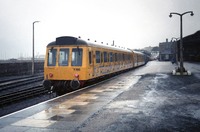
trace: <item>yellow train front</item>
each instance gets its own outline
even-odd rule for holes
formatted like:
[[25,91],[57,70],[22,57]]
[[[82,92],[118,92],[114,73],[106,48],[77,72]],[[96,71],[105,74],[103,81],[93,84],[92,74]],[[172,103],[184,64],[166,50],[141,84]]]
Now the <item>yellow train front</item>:
[[110,74],[133,68],[134,64],[133,51],[128,50],[124,49],[119,49],[115,47],[111,47],[104,45],[93,44],[83,40],[79,38],[64,36],[66,37],[61,37],[55,39],[57,40],[47,45],[45,62],[44,67],[44,78],[43,85],[46,89],[51,90],[55,92],[59,95],[66,93],[69,89],[77,89],[82,86],[88,81],[96,79],[100,77],[110,75]]

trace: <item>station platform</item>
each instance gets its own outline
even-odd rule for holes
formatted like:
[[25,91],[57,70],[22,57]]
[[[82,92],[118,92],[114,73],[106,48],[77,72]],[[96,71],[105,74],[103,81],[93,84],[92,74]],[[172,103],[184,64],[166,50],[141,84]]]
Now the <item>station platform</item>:
[[67,130],[71,131],[79,126],[87,119],[96,112],[102,107],[108,103],[125,90],[138,81],[139,77],[135,76],[128,76],[128,73],[125,73],[109,80],[106,80],[103,84],[101,83],[91,87],[91,86],[66,95],[60,96],[56,98],[36,105],[17,112],[0,118],[0,132],[7,132],[18,131],[22,132],[24,131],[28,132],[33,131],[63,131],[63,132]]
[[191,76],[172,76],[171,73],[175,66],[168,62],[161,62],[153,61],[144,66],[117,76],[102,83],[97,84],[91,87],[87,87],[79,90],[33,106],[11,114],[0,118],[0,132],[33,132],[37,131],[50,132],[83,131],[161,131],[193,131],[200,130],[200,96],[199,98],[200,90],[200,69],[198,64],[192,65],[188,64],[188,68],[196,68]]

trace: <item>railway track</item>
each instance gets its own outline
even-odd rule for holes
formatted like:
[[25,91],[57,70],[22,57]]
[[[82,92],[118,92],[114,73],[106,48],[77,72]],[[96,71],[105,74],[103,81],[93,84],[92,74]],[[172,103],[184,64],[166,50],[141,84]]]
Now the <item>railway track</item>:
[[0,96],[0,104],[1,106],[4,105],[18,101],[23,99],[28,98],[39,95],[49,92],[42,87],[44,86],[39,85],[37,86],[29,87],[25,89],[19,90],[15,92],[5,94]]
[[5,90],[13,89],[13,88],[25,85],[36,82],[41,81],[43,80],[43,76],[33,76],[35,77],[23,78],[15,80],[11,80],[10,82],[10,80],[2,83],[0,83],[0,92],[4,91]]
[[11,78],[3,80],[0,81],[0,106],[1,106],[27,98],[38,95],[43,94],[48,92],[42,87],[41,83],[43,79],[43,75],[39,74],[41,75],[34,76],[30,76],[14,78]]
[[26,79],[36,77],[42,76],[44,74],[42,73],[43,74],[40,73],[35,75],[31,75],[17,76],[5,77],[1,77],[0,80],[0,84],[7,82],[14,81],[22,79]]

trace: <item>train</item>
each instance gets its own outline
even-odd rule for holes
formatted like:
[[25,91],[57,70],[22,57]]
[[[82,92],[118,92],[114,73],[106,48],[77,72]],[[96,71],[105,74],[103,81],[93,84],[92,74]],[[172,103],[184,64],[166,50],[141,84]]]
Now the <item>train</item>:
[[96,80],[116,74],[120,72],[125,71],[137,67],[141,66],[147,63],[148,60],[144,53],[136,52],[130,49],[121,48],[114,46],[108,46],[107,44],[103,44],[93,43],[87,40],[84,40],[79,37],[65,36],[57,37],[56,40],[48,44],[46,48],[46,53],[44,65],[44,79],[43,84],[44,88],[50,91],[56,92],[57,95],[61,95],[65,93],[70,90],[75,90],[80,88],[84,86],[88,82]]

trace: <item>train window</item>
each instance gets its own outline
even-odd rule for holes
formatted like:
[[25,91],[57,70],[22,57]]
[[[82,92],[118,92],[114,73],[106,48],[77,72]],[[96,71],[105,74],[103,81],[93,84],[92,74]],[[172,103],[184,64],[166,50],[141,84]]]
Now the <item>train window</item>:
[[59,62],[59,66],[68,66],[69,54],[69,49],[60,49]]
[[121,53],[118,54],[119,61],[121,61]]
[[101,53],[101,63],[103,63],[103,53]]
[[104,62],[108,62],[108,58],[106,57],[108,56],[106,51],[105,53],[104,51]]
[[56,59],[57,49],[50,49],[48,52],[48,64],[47,62],[48,66],[56,66]]
[[113,62],[113,54],[114,53],[110,52],[110,62]]
[[123,61],[125,61],[125,55],[123,53]]
[[116,52],[115,54],[115,62],[117,62],[118,61],[117,54]]
[[130,55],[128,55],[128,59],[130,62],[131,57],[130,59]]
[[110,56],[108,52],[107,56],[108,54],[108,62],[110,62]]
[[129,60],[128,59],[128,55],[126,53],[125,55],[125,61]]
[[92,64],[92,55],[90,51],[89,54],[89,64]]
[[82,48],[73,48],[72,51],[72,66],[82,66],[82,56],[83,52],[82,54],[83,50]]
[[96,63],[100,63],[100,51],[96,51]]

